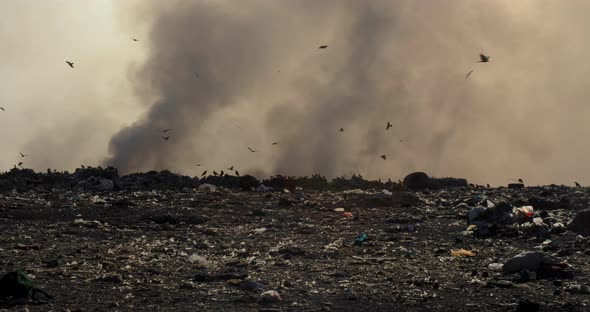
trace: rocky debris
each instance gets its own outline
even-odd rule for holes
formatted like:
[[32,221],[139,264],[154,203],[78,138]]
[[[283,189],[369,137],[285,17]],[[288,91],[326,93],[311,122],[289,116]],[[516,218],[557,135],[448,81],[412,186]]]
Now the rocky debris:
[[522,183],[509,183],[507,187],[510,189],[521,189],[525,188],[525,185]]
[[110,191],[114,189],[114,182],[108,179],[95,177],[94,176],[79,182],[78,185],[80,187],[84,190],[89,191],[96,191],[101,192]]
[[275,303],[283,301],[279,293],[275,290],[268,290],[270,291],[266,291],[260,294],[260,297],[259,302],[264,303]]
[[553,256],[540,252],[527,252],[516,255],[505,263],[502,268],[503,272],[508,273],[519,273],[524,271],[529,272],[536,272],[537,275],[545,277],[570,277],[572,271],[568,271],[569,265]]
[[407,175],[403,180],[402,184],[407,188],[411,190],[436,189],[454,187],[467,187],[468,183],[466,179],[448,178],[437,178],[429,177],[426,173],[422,172],[415,172]]
[[14,271],[12,272],[7,272],[0,277],[0,300],[0,304],[3,303],[9,305],[24,303],[26,303],[30,300],[35,300],[38,293],[44,295],[46,299],[52,299],[52,296],[36,286],[26,273],[22,271]]
[[579,234],[584,235],[590,235],[590,210],[585,210],[578,212],[568,227],[573,231]]
[[577,294],[590,294],[590,287],[589,285],[573,284],[568,286],[565,289],[566,292]]
[[216,186],[208,183],[204,183],[198,186],[198,190],[207,191],[212,192],[216,190],[217,188]]
[[[92,174],[79,181],[65,173],[51,173],[65,188],[46,187],[43,183],[49,175],[24,172],[34,183],[0,193],[0,233],[0,267],[10,271],[25,269],[30,278],[43,284],[55,297],[50,306],[28,306],[31,311],[119,310],[270,311],[356,311],[360,310],[419,311],[514,311],[521,300],[530,299],[539,304],[542,311],[587,311],[588,296],[585,292],[590,282],[590,239],[572,230],[576,213],[590,201],[590,189],[558,186],[527,187],[523,189],[454,187],[406,191],[389,182],[354,180],[363,186],[346,189],[335,189],[331,180],[324,191],[296,186],[293,192],[275,179],[272,192],[253,192],[260,184],[244,188],[215,185],[215,192],[198,190],[198,186],[208,179],[180,178],[156,172],[137,175],[150,181],[148,186],[116,186],[125,177],[112,178],[116,188],[111,191],[97,191],[78,188],[78,182],[90,179]],[[533,197],[559,204],[566,197],[570,208],[561,205],[548,209],[530,204]],[[261,294],[273,290],[279,294],[280,300],[261,300]],[[306,182],[326,186],[320,176]],[[349,185],[353,179],[342,179],[342,185]],[[176,181],[166,188],[167,178]],[[212,182],[226,183],[219,177]],[[374,182],[378,187],[364,187]]]

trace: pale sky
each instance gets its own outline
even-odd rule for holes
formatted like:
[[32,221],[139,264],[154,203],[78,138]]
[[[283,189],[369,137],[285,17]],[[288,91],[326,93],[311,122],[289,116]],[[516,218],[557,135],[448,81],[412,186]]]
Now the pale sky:
[[[70,170],[82,164],[96,164],[104,158],[108,140],[122,125],[134,119],[142,110],[134,101],[133,91],[128,78],[129,67],[133,64],[139,64],[145,56],[145,39],[131,29],[123,30],[109,0],[78,1],[72,0],[50,0],[46,1],[26,0],[0,0],[0,37],[2,44],[0,74],[0,105],[7,110],[0,117],[1,132],[0,167],[4,171],[21,161],[36,169],[43,165],[49,165],[42,158],[51,158],[54,168]],[[75,70],[67,67],[66,60],[74,62]],[[20,159],[19,151],[29,155],[24,159]],[[129,37],[138,37],[141,42],[133,42]]]

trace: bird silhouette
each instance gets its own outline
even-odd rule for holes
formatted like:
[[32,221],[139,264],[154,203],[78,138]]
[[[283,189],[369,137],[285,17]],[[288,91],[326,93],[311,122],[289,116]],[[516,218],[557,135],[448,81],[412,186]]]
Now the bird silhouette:
[[2,107],[0,107],[0,110],[4,111],[6,110]]
[[258,151],[251,149],[253,148],[248,147],[248,149],[252,152],[256,152]]
[[233,165],[228,168],[227,169],[231,171],[234,170],[234,166]]
[[468,72],[465,78],[466,79],[469,77],[474,70],[472,70]]
[[577,182],[575,182],[576,187],[581,187],[581,185]]
[[490,56],[487,56],[483,54],[480,54],[480,61],[478,62],[489,62]]
[[19,161],[18,166],[22,168],[23,162],[20,162]]
[[139,40],[135,38],[131,38],[133,41],[138,42]]
[[280,143],[281,142],[273,142],[272,145],[276,145]]
[[23,158],[27,156],[28,155],[26,155],[21,152],[20,153],[21,157]]
[[164,129],[160,131],[163,132],[165,133],[170,131],[172,129]]
[[236,176],[240,176],[239,172],[236,170],[235,172]]
[[387,156],[384,154],[385,155],[380,155],[381,158],[385,160],[386,160]]
[[342,132],[345,130],[342,128],[341,127],[339,131]]
[[222,178],[225,174],[223,170],[220,171],[220,175]]
[[168,136],[164,137],[161,138],[164,139],[166,141],[168,141],[170,137]]
[[213,171],[213,175],[216,176],[218,176],[218,173],[215,171]]
[[67,64],[72,68],[74,68],[74,63],[69,61],[66,61]]
[[329,46],[325,45],[323,45],[318,48],[320,49],[325,49]]
[[202,174],[201,176],[203,177],[207,174],[207,170],[205,170]]
[[389,122],[387,122],[386,129],[386,131],[390,129],[392,126],[393,125]]
[[523,179],[519,178],[518,180],[520,183],[524,183]]
[[485,185],[488,187],[486,188],[490,188],[490,184]]

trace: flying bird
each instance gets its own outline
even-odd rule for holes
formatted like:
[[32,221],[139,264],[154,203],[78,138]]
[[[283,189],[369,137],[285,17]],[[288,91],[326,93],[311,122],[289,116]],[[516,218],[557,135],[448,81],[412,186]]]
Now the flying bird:
[[341,127],[339,131],[342,132],[345,130],[342,128]]
[[162,139],[165,139],[163,140],[168,141],[170,137],[171,136],[165,136],[167,137],[162,137]]
[[23,158],[27,156],[28,155],[26,155],[21,152],[20,153],[21,157]]
[[131,38],[133,41],[138,42],[139,40],[135,38]]
[[466,79],[469,77],[474,70],[472,70],[468,72],[465,78]]
[[202,174],[201,176],[203,177],[207,174],[207,170],[205,170]]
[[232,164],[232,166],[227,169],[231,171],[234,170],[234,166]]
[[281,142],[273,142],[272,145],[276,145],[280,143]]
[[18,165],[20,167],[22,167],[23,163],[24,162],[19,162]]
[[386,129],[386,131],[390,129],[392,126],[393,125],[389,122],[387,122]]
[[6,110],[2,107],[0,107],[0,110],[4,111]]
[[240,176],[239,172],[236,170],[235,172],[236,176]]
[[381,158],[385,160],[386,160],[387,156],[384,154],[385,155],[380,155]]
[[325,45],[323,45],[318,48],[320,49],[325,49],[329,46]]
[[577,182],[575,182],[576,187],[581,187],[581,185]]
[[171,130],[172,129],[164,129],[160,131],[163,132],[165,133]]
[[523,179],[519,178],[518,180],[520,183],[524,183]]
[[69,61],[66,61],[67,64],[72,68],[74,68],[74,63]]
[[213,175],[216,176],[218,176],[218,173],[215,171],[213,171]]
[[221,170],[219,175],[220,175],[222,178],[225,174],[223,170]]
[[480,61],[478,62],[489,62],[490,56],[487,56],[483,54],[480,54]]
[[252,152],[256,152],[258,151],[251,149],[253,148],[248,147],[248,149]]

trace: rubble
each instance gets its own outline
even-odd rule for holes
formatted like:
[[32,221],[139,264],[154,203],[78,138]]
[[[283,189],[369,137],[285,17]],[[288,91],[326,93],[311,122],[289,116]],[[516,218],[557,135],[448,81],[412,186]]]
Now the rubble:
[[[519,188],[494,188],[437,186],[423,189],[406,189],[397,182],[368,181],[359,176],[329,180],[319,175],[311,177],[275,177],[260,181],[253,177],[204,177],[200,179],[177,175],[167,171],[119,176],[115,169],[86,168],[73,173],[59,172],[40,173],[18,169],[0,175],[0,266],[6,272],[25,271],[28,276],[54,296],[53,301],[27,306],[32,311],[176,310],[207,311],[356,311],[360,310],[381,311],[510,311],[540,307],[548,311],[585,311],[589,302],[590,238],[584,236],[586,207],[590,199],[590,189],[551,185]],[[96,181],[111,180],[114,185],[112,190],[81,186],[83,181]],[[0,298],[0,308],[12,309],[5,298]],[[273,189],[263,192],[255,191],[261,184]]]
[[578,212],[572,221],[569,225],[569,228],[573,231],[579,234],[584,235],[590,235],[590,210],[585,210]]

